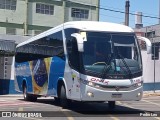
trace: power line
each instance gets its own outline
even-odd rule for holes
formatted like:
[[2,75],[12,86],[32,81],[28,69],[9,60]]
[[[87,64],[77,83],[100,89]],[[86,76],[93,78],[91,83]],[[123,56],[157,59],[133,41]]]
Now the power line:
[[[125,14],[125,12],[118,10],[111,9],[100,7],[96,7],[96,8],[109,11],[114,12]],[[152,16],[146,15],[142,15],[144,14],[140,15],[143,17],[155,19],[160,19],[159,17]],[[137,14],[129,12],[128,14],[133,15],[137,15]]]
[[[112,9],[102,7],[94,6],[95,7],[99,9],[105,10],[109,11],[114,12],[125,14],[125,12],[123,11]],[[160,19],[159,17],[152,16],[148,15],[142,15],[144,14],[140,15],[143,17],[155,19]],[[138,15],[135,13],[130,12],[127,14],[134,15]],[[65,0],[67,1],[65,2],[72,3],[72,1]],[[81,3],[84,4],[86,4],[86,2]],[[101,6],[102,6],[102,5],[101,4]]]
[[[111,9],[124,10],[126,9],[121,9],[116,7],[112,7],[104,5],[99,5],[102,7],[106,7]],[[153,14],[144,12],[142,12],[143,14],[150,15],[159,16],[157,14]],[[132,10],[129,11],[133,12],[137,12],[138,11]],[[140,12],[141,12],[141,11],[140,10]]]
[[[124,19],[123,17],[112,16],[107,14],[101,13],[99,15],[112,18],[121,20],[125,20]],[[148,22],[144,22],[143,23],[148,24],[152,24],[154,23]],[[135,22],[135,20],[131,18],[130,21]],[[96,14],[94,10],[92,13],[93,14],[97,15],[97,12]],[[123,23],[121,22],[123,21],[119,22],[119,23]]]

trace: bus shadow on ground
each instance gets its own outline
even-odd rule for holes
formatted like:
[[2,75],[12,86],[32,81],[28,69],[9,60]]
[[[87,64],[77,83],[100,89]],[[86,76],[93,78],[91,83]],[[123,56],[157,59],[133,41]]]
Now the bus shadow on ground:
[[[58,117],[59,116],[61,116],[62,112],[67,116],[70,117],[70,116],[77,117],[111,117],[113,114],[114,118],[115,116],[120,117],[139,117],[141,114],[150,113],[152,112],[153,113],[152,111],[145,111],[140,109],[132,108],[120,105],[116,105],[115,109],[110,109],[107,102],[103,103],[104,102],[100,103],[92,102],[91,103],[87,102],[77,102],[73,101],[75,102],[70,102],[70,103],[67,108],[63,109],[64,110],[56,113]],[[35,102],[37,103],[51,105],[52,108],[52,105],[59,107],[60,107],[59,103],[55,102],[53,97],[53,99],[39,99]],[[23,99],[18,99],[21,100]],[[59,112],[59,115],[58,114]]]
[[143,114],[150,111],[146,111],[138,109],[130,108],[125,106],[117,105],[116,105],[115,109],[112,109],[108,107],[108,103],[106,102],[104,103],[72,103],[72,105],[70,105],[68,109],[72,111],[73,112],[72,116],[86,116],[91,117],[89,116],[94,117],[95,116],[103,117],[108,116],[106,117],[110,116],[110,118],[113,114],[113,116],[126,117],[124,116],[129,117],[139,117],[141,113],[142,114]]

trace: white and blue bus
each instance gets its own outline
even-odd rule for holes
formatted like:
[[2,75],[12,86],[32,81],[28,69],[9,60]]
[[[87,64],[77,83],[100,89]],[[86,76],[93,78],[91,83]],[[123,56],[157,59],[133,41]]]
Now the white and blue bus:
[[146,40],[148,53],[150,53],[151,44],[149,40],[145,38],[136,36],[133,30],[129,27],[119,24],[103,22],[83,21],[77,21],[73,22],[68,22],[46,31],[40,34],[33,37],[28,40],[17,45],[16,49],[15,64],[16,78],[15,83],[15,87],[17,91],[23,92],[25,100],[35,100],[41,96],[53,96],[56,101],[60,101],[62,107],[66,107],[70,99],[71,100],[93,102],[101,102],[108,101],[109,107],[114,108],[115,106],[115,101],[132,100],[140,100],[143,94],[142,61],[141,54],[138,42],[138,39]]

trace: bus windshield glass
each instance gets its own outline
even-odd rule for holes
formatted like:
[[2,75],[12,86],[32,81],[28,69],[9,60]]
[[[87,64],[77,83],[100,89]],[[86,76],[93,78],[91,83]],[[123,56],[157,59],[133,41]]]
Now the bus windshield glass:
[[142,65],[141,56],[137,40],[134,33],[116,33],[96,32],[86,32],[87,39],[84,43],[83,61],[84,71],[85,69],[85,74],[97,77],[100,77],[110,79],[129,79],[134,77],[138,77],[142,75]]

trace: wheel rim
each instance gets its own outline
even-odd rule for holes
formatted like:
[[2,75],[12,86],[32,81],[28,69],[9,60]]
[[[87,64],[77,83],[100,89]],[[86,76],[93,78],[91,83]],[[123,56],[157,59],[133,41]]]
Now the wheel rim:
[[26,95],[27,97],[26,92],[26,87],[24,87],[24,92],[23,93],[24,99],[26,99]]

